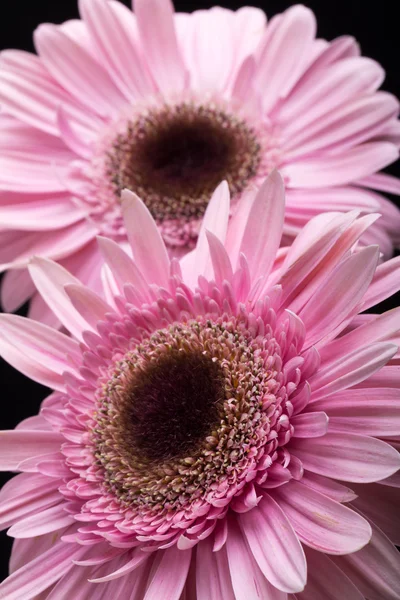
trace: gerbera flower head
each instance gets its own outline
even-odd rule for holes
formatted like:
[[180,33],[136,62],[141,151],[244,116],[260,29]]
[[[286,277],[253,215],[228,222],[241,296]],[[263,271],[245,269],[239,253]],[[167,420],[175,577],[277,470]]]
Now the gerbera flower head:
[[[35,292],[24,266],[33,254],[58,260],[82,281],[94,286],[98,271],[96,234],[105,235],[126,246],[127,233],[122,219],[120,193],[125,187],[139,195],[157,222],[170,254],[181,255],[194,247],[210,196],[220,181],[227,180],[232,198],[231,210],[234,214],[248,190],[257,189],[273,168],[281,169],[287,191],[287,210],[283,232],[286,244],[312,216],[325,211],[359,209],[365,214],[380,211],[384,217],[366,233],[365,243],[378,242],[385,256],[391,256],[393,242],[399,239],[400,219],[398,210],[370,188],[399,193],[398,181],[377,172],[397,159],[399,142],[398,102],[392,95],[377,90],[385,77],[380,65],[360,55],[356,42],[348,36],[329,42],[317,38],[314,13],[300,4],[274,17],[267,25],[263,11],[246,6],[235,12],[218,7],[189,14],[174,14],[170,0],[135,0],[134,13],[114,0],[80,0],[81,20],[72,20],[59,25],[41,24],[34,35],[38,56],[14,50],[1,53],[0,98],[3,108],[0,123],[2,128],[0,218],[2,225],[0,263],[3,270],[11,268],[3,283],[2,300],[4,308],[11,311]],[[44,305],[36,294],[30,315],[46,319]]]
[[358,314],[393,291],[400,264],[396,258],[377,267],[379,251],[375,245],[360,249],[357,241],[376,216],[334,213],[316,217],[288,249],[278,250],[284,218],[284,185],[275,171],[248,201],[247,219],[230,219],[228,184],[220,184],[209,203],[195,250],[180,260],[170,259],[161,234],[144,203],[129,191],[124,192],[121,206],[133,260],[111,239],[98,238],[105,262],[102,270],[106,301],[54,262],[39,257],[32,260],[29,270],[41,294],[73,336],[67,336],[45,325],[13,315],[1,315],[1,351],[6,360],[26,374],[55,390],[44,402],[39,415],[0,435],[0,468],[22,472],[4,487],[0,497],[1,524],[16,538],[11,559],[11,574],[0,587],[0,594],[8,598],[118,597],[150,600],[270,598],[274,600],[330,598],[399,598],[398,555],[392,543],[399,540],[400,529],[396,509],[399,428],[398,363],[399,309],[380,316]]

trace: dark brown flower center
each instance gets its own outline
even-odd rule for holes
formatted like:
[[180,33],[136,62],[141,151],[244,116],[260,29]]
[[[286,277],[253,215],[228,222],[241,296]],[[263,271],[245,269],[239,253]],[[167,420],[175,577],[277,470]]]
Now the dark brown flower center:
[[260,146],[254,132],[247,123],[215,107],[185,103],[147,112],[135,121],[129,122],[125,133],[119,135],[109,156],[108,171],[118,195],[124,187],[134,191],[143,199],[155,219],[160,223],[170,220],[182,219],[186,221],[202,218],[213,191],[222,180],[227,180],[232,194],[238,194],[244,189],[251,178],[256,175],[260,160]]
[[135,447],[137,453],[145,459],[152,461],[163,461],[189,454],[211,431],[212,427],[218,420],[219,409],[224,400],[224,377],[220,365],[199,351],[188,352],[171,349],[149,363],[144,370],[136,371],[133,379],[125,391],[125,399],[122,420],[126,429],[126,442]]

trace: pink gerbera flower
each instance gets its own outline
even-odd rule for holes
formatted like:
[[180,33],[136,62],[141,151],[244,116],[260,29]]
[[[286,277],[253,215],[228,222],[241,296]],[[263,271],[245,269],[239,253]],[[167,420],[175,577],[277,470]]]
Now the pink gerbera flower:
[[[34,34],[38,56],[15,50],[2,52],[0,84],[1,116],[0,268],[13,269],[6,275],[2,290],[3,307],[11,312],[35,292],[24,266],[33,253],[55,259],[83,281],[93,286],[99,271],[95,235],[103,234],[122,244],[127,244],[119,197],[124,187],[138,193],[156,221],[171,254],[177,255],[193,248],[211,192],[224,178],[230,186],[233,212],[247,189],[257,188],[272,168],[280,167],[288,190],[284,231],[285,244],[312,216],[325,211],[358,209],[365,213],[380,211],[384,218],[365,235],[365,243],[378,242],[384,255],[391,255],[393,241],[399,240],[400,222],[398,210],[369,188],[399,193],[398,181],[376,172],[397,159],[399,142],[398,101],[390,94],[376,91],[384,79],[383,69],[374,61],[360,56],[356,42],[348,36],[330,42],[316,38],[316,20],[311,10],[298,5],[273,18],[267,27],[264,12],[247,6],[235,12],[217,7],[175,16],[169,0],[135,0],[135,15],[115,0],[80,0],[81,21],[73,20],[60,25],[42,24]],[[43,304],[37,294],[31,308],[31,316],[45,319]]]
[[228,227],[229,193],[226,183],[218,187],[208,206],[195,251],[181,262],[170,260],[159,230],[143,202],[129,191],[123,192],[122,211],[134,261],[111,239],[98,238],[104,258],[103,277],[107,302],[79,282],[62,267],[44,258],[34,258],[29,268],[40,293],[75,339],[37,322],[12,315],[1,315],[1,353],[17,369],[55,390],[44,402],[40,413],[0,436],[0,468],[23,472],[6,484],[0,496],[1,524],[16,538],[11,559],[11,574],[0,587],[0,596],[8,599],[127,598],[134,600],[238,600],[399,599],[399,556],[392,543],[400,540],[400,524],[397,513],[400,417],[398,357],[400,310],[379,316],[357,314],[390,294],[399,280],[399,259],[377,267],[378,247],[357,248],[357,240],[376,217],[334,213],[316,217],[288,250],[278,251],[284,215],[284,189],[276,171],[250,200],[246,225],[236,219]]

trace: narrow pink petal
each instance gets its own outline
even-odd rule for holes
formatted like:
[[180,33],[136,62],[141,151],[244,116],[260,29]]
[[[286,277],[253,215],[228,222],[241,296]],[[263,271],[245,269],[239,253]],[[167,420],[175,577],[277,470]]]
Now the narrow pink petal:
[[288,178],[288,187],[308,187],[313,188],[347,184],[372,172],[377,171],[397,160],[398,156],[398,150],[394,145],[387,142],[370,142],[342,151],[338,156],[330,155],[319,158],[310,158],[285,166],[282,170],[282,174]]
[[214,94],[223,90],[226,86],[232,71],[235,48],[234,33],[235,14],[230,10],[218,6],[207,10],[198,10],[191,14],[192,27],[191,46],[187,57],[191,78],[191,88],[204,95]]
[[[47,366],[43,360],[39,361],[29,355],[29,351],[15,345],[0,333],[0,354],[9,364],[28,377],[46,386],[59,391],[65,391],[65,386],[63,377],[57,372]],[[45,354],[43,354],[43,359],[45,358]]]
[[326,366],[322,365],[318,372],[310,378],[310,383],[312,391],[311,403],[335,393],[362,382],[381,369],[394,356],[397,351],[397,345],[387,342],[377,342],[365,347],[343,356]]
[[196,586],[197,600],[221,600],[221,598],[228,600],[236,600],[236,596],[232,588],[230,578],[228,562],[225,547],[216,552],[213,552],[213,547],[210,535],[196,546]]
[[[261,600],[265,599],[272,600],[286,600],[286,593],[271,585],[259,568],[254,558],[245,538],[236,522],[232,519],[229,526],[226,548],[229,563],[230,577],[231,577],[235,600]],[[212,597],[207,595],[207,599]],[[215,599],[219,600],[220,596]]]
[[43,198],[44,194],[38,194],[35,199],[25,203],[11,204],[7,205],[3,204],[0,207],[0,215],[2,227],[12,229],[32,231],[44,231],[64,228],[79,221],[86,218],[86,211],[74,205],[70,198],[62,194],[52,195],[48,198]]
[[378,437],[400,435],[400,390],[392,388],[361,388],[343,391],[313,403],[312,408],[326,411],[329,416],[330,430],[361,434]]
[[65,144],[69,149],[80,157],[90,160],[92,156],[92,149],[88,141],[84,139],[83,135],[80,136],[72,124],[66,111],[61,105],[57,112],[57,121],[61,138]]
[[298,314],[304,323],[307,333],[304,347],[309,347],[322,339],[344,321],[364,295],[373,277],[379,257],[379,249],[372,245],[350,256],[337,267],[329,279],[324,282],[310,299],[303,309]]
[[64,288],[68,284],[80,284],[79,280],[72,275],[61,266],[53,262],[43,258],[36,257],[32,259],[29,265],[29,271],[37,289],[47,304],[65,327],[78,339],[82,339],[82,332],[88,328],[87,323],[73,306]]
[[35,287],[28,273],[25,269],[23,270],[10,270],[5,273],[1,283],[1,303],[2,307],[5,312],[13,312],[29,299],[29,298],[35,291]]
[[349,186],[337,186],[329,188],[305,189],[295,189],[287,190],[286,195],[286,212],[300,218],[302,214],[308,219],[322,212],[333,212],[338,210],[345,211],[349,211],[355,209],[368,213],[374,212],[379,213],[381,204],[377,196],[368,191],[353,187]]
[[28,354],[34,359],[39,361],[43,360],[48,368],[51,368],[56,373],[61,374],[69,368],[68,356],[79,361],[81,354],[78,343],[71,338],[45,325],[17,315],[11,315],[1,314],[0,321],[2,334],[8,341]]
[[358,552],[342,557],[335,557],[335,562],[339,567],[352,581],[369,600],[398,600],[400,597],[400,580],[399,576],[400,568],[400,554],[383,533],[376,527],[372,523],[372,537],[370,543]]
[[122,203],[121,208],[130,245],[132,249],[134,262],[149,283],[155,283],[161,286],[168,287],[169,267],[169,260],[166,248],[155,222],[147,208],[137,195],[125,189],[122,193]]
[[306,588],[304,592],[298,595],[298,600],[338,600],[339,598],[345,600],[364,600],[364,596],[346,575],[335,564],[329,557],[322,553],[306,547],[305,550],[309,571]]
[[354,212],[346,214],[319,215],[306,224],[294,241],[289,249],[282,267],[282,273],[278,281],[283,287],[282,298],[287,306],[292,306],[299,311],[307,300],[300,303],[298,297],[305,288],[303,295],[308,299],[310,295],[307,290],[312,282],[313,287],[318,284],[318,271],[311,282],[308,277],[323,261],[325,268],[317,270],[327,272],[327,257],[336,244],[343,232],[355,219],[358,214]]
[[[286,136],[292,135],[299,130],[305,128],[319,118],[332,110],[332,106],[337,106],[350,101],[356,97],[374,92],[380,86],[384,79],[384,71],[378,63],[366,57],[353,56],[345,60],[331,61],[329,65],[311,65],[311,67],[281,107],[279,117]],[[337,50],[337,48],[327,48],[319,58],[322,64],[329,54]]]
[[19,463],[28,458],[35,455],[42,455],[59,451],[61,444],[64,440],[60,433],[49,431],[25,430],[3,430],[0,434],[0,469],[4,471],[11,470],[17,470]]
[[61,529],[74,522],[73,516],[66,513],[63,503],[52,507],[48,508],[40,512],[35,512],[34,515],[29,516],[19,521],[9,529],[8,534],[9,535],[15,538],[25,538],[34,537]]
[[291,418],[291,423],[294,428],[293,437],[307,438],[310,437],[319,437],[324,435],[327,431],[329,418],[325,412],[312,412],[300,414]]
[[88,288],[80,284],[70,283],[64,286],[66,293],[71,301],[72,304],[86,322],[89,328],[95,329],[98,322],[105,319],[107,313],[114,313],[113,309],[98,295]]
[[135,39],[132,34],[136,26],[134,16],[128,11],[122,16],[113,3],[102,0],[80,0],[80,12],[85,22],[110,75],[118,87],[128,99],[132,100],[154,93],[154,86],[139,54]]
[[320,354],[322,359],[325,363],[331,362],[339,357],[347,354],[371,343],[389,340],[395,341],[400,331],[400,308],[398,307],[377,316],[372,316],[368,322],[346,334],[334,340],[320,349]]
[[263,573],[272,585],[285,592],[298,592],[303,590],[306,583],[306,562],[302,547],[286,515],[275,501],[266,493],[258,507],[248,512],[239,515],[238,520],[254,557]]
[[361,309],[363,311],[379,303],[398,291],[399,287],[400,259],[400,255],[378,266],[371,284],[364,297]]
[[[23,231],[21,235],[17,232],[0,232],[0,246],[6,243],[6,235],[10,235],[10,245],[0,250],[1,253],[0,260],[4,263],[0,265],[0,271],[10,268],[18,267],[25,267],[31,258],[36,255],[45,256],[50,259],[57,260],[62,259],[78,251],[94,238],[97,232],[97,228],[92,224],[83,220],[63,228],[48,232],[44,235],[38,232]],[[3,250],[8,254],[7,258]]]
[[47,69],[61,86],[69,90],[74,97],[91,110],[102,116],[106,116],[116,114],[118,110],[124,103],[124,98],[117,88],[104,68],[89,54],[85,48],[77,43],[57,26],[48,24],[41,24],[35,32],[34,38],[36,47],[39,55]]
[[320,438],[300,439],[293,440],[290,445],[291,451],[302,461],[304,468],[318,474],[345,481],[365,483],[376,481],[390,476],[400,468],[400,455],[391,446],[380,440],[362,435],[337,432],[331,432]]
[[349,502],[355,499],[356,495],[353,490],[327,477],[315,474],[308,471],[305,471],[301,480],[303,484],[332,499],[340,503]]
[[274,261],[281,239],[284,215],[284,186],[282,178],[277,171],[273,171],[264,182],[257,194],[251,207],[241,245],[240,252],[244,254],[248,262],[253,283],[261,276],[268,276]]
[[374,482],[373,484],[361,485],[357,484],[353,486],[355,492],[358,496],[353,502],[354,506],[364,514],[383,531],[394,544],[400,545],[400,516],[399,505],[400,493],[398,488],[379,484]]
[[229,187],[226,181],[223,181],[216,189],[213,194],[207,207],[200,230],[195,252],[195,272],[193,275],[197,281],[198,275],[207,275],[211,269],[210,251],[207,236],[207,231],[211,232],[218,238],[221,243],[225,242],[227,232],[229,215],[230,199]]
[[123,293],[124,285],[128,283],[133,285],[136,290],[146,299],[148,296],[148,285],[133,260],[128,255],[117,243],[110,239],[98,236],[97,241],[104,258],[114,277],[121,293]]
[[163,551],[159,551],[158,564],[155,572],[150,582],[143,600],[159,600],[161,589],[165,598],[172,600],[179,600],[181,594],[184,587],[189,569],[191,558],[191,550],[179,550],[176,545]]
[[135,0],[134,7],[143,51],[152,74],[161,92],[165,94],[172,91],[179,92],[185,87],[187,76],[182,57],[178,46],[174,23],[173,7],[170,0]]
[[22,473],[9,480],[3,487],[0,494],[0,527],[3,529],[13,524],[29,515],[34,515],[39,512],[60,503],[61,497],[58,489],[59,483],[56,479],[52,480],[48,477],[37,473]]
[[231,282],[233,278],[233,271],[229,256],[220,240],[215,235],[208,230],[206,233],[209,246],[211,259],[216,282],[221,283],[225,281]]
[[262,53],[259,59],[258,68],[257,86],[263,90],[263,107],[266,112],[272,109],[279,98],[286,96],[304,70],[306,59],[316,32],[316,24],[314,14],[304,6],[296,5],[282,14],[280,21],[273,34],[265,45]]
[[88,134],[95,124],[93,129],[97,130],[96,118],[81,106],[76,105],[69,96],[52,78],[37,56],[30,53],[17,50],[2,51],[1,60],[1,75],[0,98],[2,106],[5,111],[40,131],[44,131],[55,136],[59,135],[56,117],[56,111],[61,106],[68,105],[68,112],[72,113],[81,125],[86,124],[85,130]]
[[385,92],[378,92],[371,96],[357,97],[352,101],[341,105],[310,124],[296,134],[291,134],[288,139],[283,142],[285,149],[285,158],[289,163],[314,152],[326,151],[326,149],[338,151],[367,141],[378,136],[382,131],[386,123],[397,116],[398,110],[398,103],[394,96]]
[[301,483],[293,480],[286,485],[276,489],[274,495],[290,521],[301,541],[315,550],[329,554],[345,554],[355,552],[367,544],[371,537],[371,529],[367,521],[354,511]]
[[78,558],[87,550],[79,546],[58,541],[46,552],[26,564],[11,575],[0,584],[0,595],[9,600],[30,600],[36,597],[63,576],[72,566],[72,560]]
[[396,195],[400,195],[400,180],[396,177],[393,176],[386,173],[374,173],[364,178],[362,181],[358,182],[359,185],[364,185],[368,187],[389,193]]
[[120,564],[117,570],[112,571],[107,574],[100,577],[95,578],[91,578],[88,580],[92,583],[102,583],[110,581],[125,576],[135,570],[143,563],[148,559],[148,554],[140,550],[140,549],[134,549],[131,553],[127,554],[120,558],[119,562]]

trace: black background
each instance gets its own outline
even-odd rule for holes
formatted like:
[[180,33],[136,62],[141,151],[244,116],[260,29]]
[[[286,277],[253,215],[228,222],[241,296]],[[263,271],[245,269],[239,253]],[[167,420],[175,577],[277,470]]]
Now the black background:
[[[393,0],[383,0],[371,3],[358,0],[311,0],[306,3],[315,13],[318,21],[318,36],[329,40],[344,34],[350,34],[357,38],[361,46],[362,53],[379,61],[388,74],[382,88],[400,97],[400,75],[399,60],[400,52],[399,33],[396,4]],[[2,0],[1,5],[2,13],[0,21],[0,48],[16,48],[33,51],[32,32],[42,22],[60,23],[66,20],[79,17],[76,0]],[[5,429],[13,428],[23,418],[37,413],[40,402],[47,394],[46,388],[29,380],[4,363],[0,362],[1,419],[0,428]],[[0,535],[0,581],[7,575],[7,562],[12,540],[3,531]],[[287,0],[270,0],[264,3],[257,2],[253,4],[263,9],[269,17],[288,8],[293,3]],[[190,11],[200,8],[210,8],[215,2],[199,1],[195,2],[176,1],[175,6],[178,11]],[[398,297],[386,301],[376,312],[388,309],[400,303]],[[243,5],[242,1],[221,1],[222,6],[235,9]],[[389,168],[389,172],[400,176],[399,164]],[[1,474],[0,485],[8,479],[8,474]],[[129,0],[124,0],[124,4],[129,4]]]

